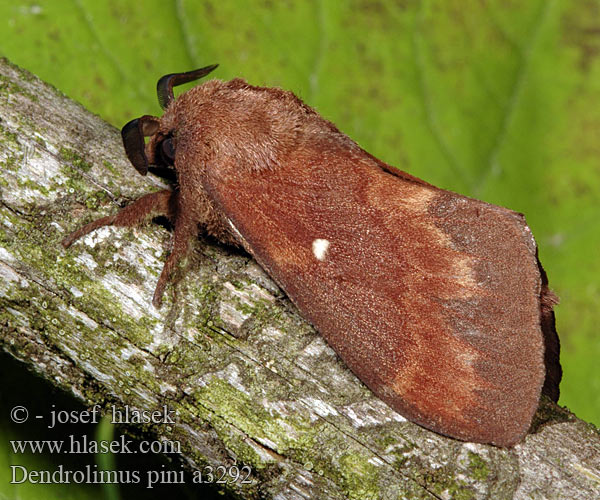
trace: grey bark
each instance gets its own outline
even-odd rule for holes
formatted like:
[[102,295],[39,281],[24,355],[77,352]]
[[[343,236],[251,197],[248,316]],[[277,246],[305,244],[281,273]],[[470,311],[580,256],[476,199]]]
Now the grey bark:
[[114,213],[118,207],[162,185],[158,178],[138,176],[125,158],[117,130],[32,75],[2,60],[0,64],[0,223],[0,346],[27,366],[89,405],[156,411],[166,405],[176,412],[176,424],[144,426],[157,439],[181,442],[181,458],[194,471],[209,465],[250,466],[250,483],[233,482],[220,487],[246,498],[298,499],[303,498],[554,498],[587,499],[600,497],[600,437],[597,429],[549,401],[542,402],[530,435],[511,450],[447,439],[409,422],[378,400],[356,379],[251,258],[201,240],[173,302],[170,298],[159,312],[150,306],[153,289],[168,250],[169,231],[153,223],[136,230],[104,228],[65,250],[58,243],[68,232],[99,216]]

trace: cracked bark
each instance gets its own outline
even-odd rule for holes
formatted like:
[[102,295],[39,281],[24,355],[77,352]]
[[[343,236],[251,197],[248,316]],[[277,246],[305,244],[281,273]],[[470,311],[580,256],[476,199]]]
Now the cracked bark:
[[115,212],[118,207],[150,191],[164,187],[158,178],[137,176],[123,154],[118,131],[35,77],[3,60],[0,64],[0,192],[0,290],[1,316],[0,343],[5,351],[87,404],[155,410],[166,404],[177,413],[175,425],[147,428],[154,437],[179,441],[184,449],[181,458],[192,470],[210,464],[251,466],[250,483],[230,483],[223,488],[246,498],[555,498],[586,499],[600,496],[600,437],[597,429],[547,400],[542,403],[526,441],[509,450],[444,438],[406,421],[377,399],[355,378],[250,257],[201,240],[174,301],[169,299],[159,312],[149,304],[168,247],[169,231],[154,223],[135,230],[107,228],[96,231],[66,251],[58,244],[63,236],[86,221]]

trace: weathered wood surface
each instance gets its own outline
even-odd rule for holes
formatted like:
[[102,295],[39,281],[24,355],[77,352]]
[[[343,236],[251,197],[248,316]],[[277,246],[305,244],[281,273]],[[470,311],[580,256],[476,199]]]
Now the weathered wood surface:
[[169,232],[157,224],[149,224],[137,230],[101,229],[65,251],[58,243],[71,230],[161,186],[160,179],[138,176],[124,156],[118,131],[38,79],[4,61],[0,61],[0,226],[0,343],[3,349],[87,404],[116,405],[152,410],[168,405],[177,412],[176,425],[157,425],[146,429],[153,437],[181,441],[184,461],[192,468],[222,464],[249,465],[252,469],[251,484],[227,484],[226,489],[245,498],[361,498],[554,498],[587,499],[600,497],[600,437],[598,430],[548,401],[539,409],[534,429],[523,443],[509,450],[448,439],[413,425],[378,400],[354,377],[251,258],[205,242],[200,243],[174,305],[170,299],[159,312],[150,306],[152,293],[168,249]]

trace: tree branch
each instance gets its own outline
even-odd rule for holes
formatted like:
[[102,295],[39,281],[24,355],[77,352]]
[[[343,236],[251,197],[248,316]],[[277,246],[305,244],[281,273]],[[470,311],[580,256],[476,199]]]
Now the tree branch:
[[251,258],[202,240],[174,302],[170,299],[159,312],[151,306],[152,293],[168,249],[169,231],[154,223],[137,230],[106,228],[96,231],[65,251],[58,242],[70,231],[99,216],[115,213],[118,207],[150,191],[164,187],[158,178],[138,176],[124,156],[118,131],[35,77],[3,60],[0,64],[0,190],[0,304],[0,342],[3,349],[88,405],[121,406],[154,411],[166,405],[177,412],[175,424],[150,427],[155,437],[181,442],[183,460],[194,470],[206,465],[248,465],[252,470],[249,483],[228,483],[224,488],[245,498],[318,499],[364,498],[558,498],[585,499],[600,496],[600,438],[598,430],[552,403],[543,401],[531,432],[523,443],[509,450],[447,439],[410,423],[376,398],[359,382]]

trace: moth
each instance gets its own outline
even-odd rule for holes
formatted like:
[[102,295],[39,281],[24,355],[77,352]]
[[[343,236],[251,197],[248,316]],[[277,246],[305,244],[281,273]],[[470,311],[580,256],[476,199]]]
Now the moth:
[[160,118],[146,115],[128,122],[121,131],[127,157],[139,173],[146,176],[150,165],[169,169],[177,179],[172,188],[145,195],[117,213],[86,225],[62,240],[64,248],[100,226],[135,226],[152,216],[165,215],[173,224],[172,247],[157,284],[152,303],[157,307],[178,263],[187,255],[200,230],[227,244],[244,248],[266,271],[358,377],[381,399],[408,419],[439,433],[463,440],[509,446],[522,441],[529,428],[542,393],[556,401],[561,374],[558,337],[555,329],[553,306],[557,302],[538,258],[536,243],[522,214],[435,187],[373,157],[292,93],[280,89],[251,86],[241,79],[207,81],[174,98],[173,87],[206,76],[215,65],[188,72],[165,75],[157,83],[158,99],[165,113]]

